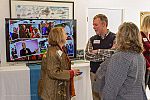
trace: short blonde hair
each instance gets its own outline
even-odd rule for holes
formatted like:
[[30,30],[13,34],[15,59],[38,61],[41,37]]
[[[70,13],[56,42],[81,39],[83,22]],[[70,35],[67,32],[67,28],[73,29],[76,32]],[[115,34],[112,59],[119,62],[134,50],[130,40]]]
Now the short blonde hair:
[[50,45],[56,45],[61,44],[59,43],[65,44],[66,40],[64,36],[66,34],[64,28],[62,27],[55,27],[53,28],[52,28],[50,32],[48,37],[48,41]]
[[142,22],[141,28],[141,32],[142,30],[145,34],[146,33],[150,31],[150,15],[149,15],[145,17],[144,18]]
[[117,49],[121,51],[135,51],[133,52],[141,53],[143,51],[143,47],[141,35],[138,28],[134,23],[130,22],[125,22],[121,25],[120,26],[117,33],[117,39],[116,37],[117,41]]

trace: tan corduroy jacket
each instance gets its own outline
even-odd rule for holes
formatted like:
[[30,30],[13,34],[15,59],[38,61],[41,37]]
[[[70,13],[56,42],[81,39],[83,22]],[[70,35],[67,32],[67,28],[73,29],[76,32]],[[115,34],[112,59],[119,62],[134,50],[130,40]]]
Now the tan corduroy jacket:
[[70,89],[70,74],[69,70],[71,69],[71,64],[67,57],[67,55],[57,46],[50,46],[48,49],[47,53],[43,56],[41,70],[41,79],[39,80],[38,87],[38,88],[39,97],[40,95],[43,100],[71,100]]

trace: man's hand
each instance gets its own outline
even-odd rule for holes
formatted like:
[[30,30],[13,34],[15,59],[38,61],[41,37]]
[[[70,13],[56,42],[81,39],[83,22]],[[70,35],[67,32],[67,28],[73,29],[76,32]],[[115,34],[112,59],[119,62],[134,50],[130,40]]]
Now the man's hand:
[[89,50],[90,54],[97,54],[98,52],[98,50],[90,50],[90,52]]
[[110,49],[116,49],[116,44],[113,44],[112,48]]
[[98,53],[98,50],[92,50],[91,53],[96,54]]

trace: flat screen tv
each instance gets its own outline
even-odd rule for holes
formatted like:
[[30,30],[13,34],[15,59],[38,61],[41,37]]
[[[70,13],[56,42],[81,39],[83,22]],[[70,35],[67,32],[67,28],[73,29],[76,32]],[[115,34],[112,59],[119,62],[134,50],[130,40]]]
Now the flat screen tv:
[[[60,26],[64,27],[66,32],[68,36],[67,38],[67,42],[65,45],[67,49],[68,56],[72,59],[76,57],[76,20],[68,19],[22,19],[6,18],[5,21],[6,27],[5,25],[6,31],[6,50],[7,62],[24,61],[34,61],[41,60],[43,55],[46,51],[48,46],[48,35],[52,27],[56,27]],[[22,49],[24,45],[30,50],[23,51]],[[24,52],[28,53],[26,54],[28,55],[24,55]]]

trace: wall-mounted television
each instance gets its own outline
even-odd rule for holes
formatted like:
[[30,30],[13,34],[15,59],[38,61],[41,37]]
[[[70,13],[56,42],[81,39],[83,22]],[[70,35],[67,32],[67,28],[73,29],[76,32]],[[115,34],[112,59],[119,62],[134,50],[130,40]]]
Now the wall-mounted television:
[[[67,49],[67,52],[68,56],[72,59],[76,57],[76,20],[70,19],[23,19],[9,18],[5,18],[5,22],[6,26],[5,25],[6,37],[6,50],[7,62],[24,61],[34,61],[41,60],[43,55],[46,51],[48,46],[48,35],[51,29],[51,28],[60,26],[64,27],[66,32],[68,36],[67,38],[67,42],[65,45]],[[24,51],[22,50],[23,46],[24,45],[30,50],[28,51]],[[25,56],[23,52],[25,52],[27,53]]]

